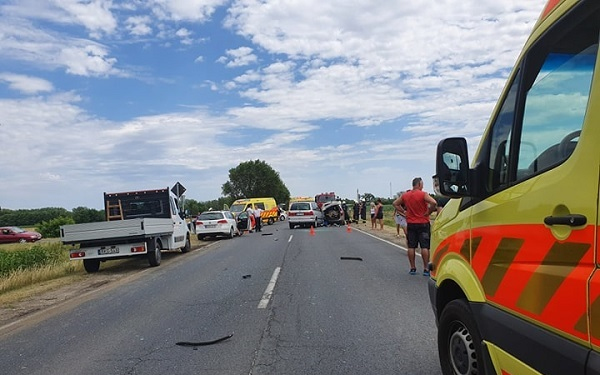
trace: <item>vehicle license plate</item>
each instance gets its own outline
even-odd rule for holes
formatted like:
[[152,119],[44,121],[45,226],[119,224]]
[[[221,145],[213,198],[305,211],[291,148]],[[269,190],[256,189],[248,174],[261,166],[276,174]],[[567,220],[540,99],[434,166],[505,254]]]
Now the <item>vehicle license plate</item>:
[[207,225],[204,227],[209,228],[216,228],[217,225],[215,224],[210,224],[212,225]]
[[98,255],[102,255],[117,254],[119,253],[119,248],[117,247],[111,247],[109,248],[102,248],[98,250]]
[[300,212],[295,215],[297,216],[304,216],[304,213]]

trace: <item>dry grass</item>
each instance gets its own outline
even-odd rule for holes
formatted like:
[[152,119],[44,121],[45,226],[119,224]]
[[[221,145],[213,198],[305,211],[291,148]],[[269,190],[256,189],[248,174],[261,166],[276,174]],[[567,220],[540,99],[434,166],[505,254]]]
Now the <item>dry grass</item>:
[[77,273],[81,274],[83,270],[82,263],[66,261],[67,262],[63,262],[25,270],[20,270],[13,272],[6,277],[0,278],[0,295],[7,292],[46,281],[60,278]]

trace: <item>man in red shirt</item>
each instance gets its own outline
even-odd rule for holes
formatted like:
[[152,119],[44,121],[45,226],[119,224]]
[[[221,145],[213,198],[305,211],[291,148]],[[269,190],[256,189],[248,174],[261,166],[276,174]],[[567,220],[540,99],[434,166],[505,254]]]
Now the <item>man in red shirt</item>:
[[423,181],[419,176],[412,181],[413,189],[404,193],[392,203],[397,211],[405,213],[407,224],[407,242],[409,263],[411,268],[409,272],[412,276],[416,274],[415,255],[416,248],[420,246],[423,263],[424,267],[423,276],[429,276],[428,264],[429,260],[430,236],[430,215],[436,208],[437,203],[433,197],[423,191]]

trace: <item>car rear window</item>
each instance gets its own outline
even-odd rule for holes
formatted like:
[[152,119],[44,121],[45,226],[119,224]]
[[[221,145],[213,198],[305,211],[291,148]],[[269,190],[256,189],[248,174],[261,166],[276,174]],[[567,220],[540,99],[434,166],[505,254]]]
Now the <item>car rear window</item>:
[[291,206],[290,210],[309,210],[311,209],[310,204],[309,202],[302,202],[298,203],[293,203]]
[[218,220],[223,218],[223,214],[220,212],[207,212],[200,214],[197,218],[197,220]]

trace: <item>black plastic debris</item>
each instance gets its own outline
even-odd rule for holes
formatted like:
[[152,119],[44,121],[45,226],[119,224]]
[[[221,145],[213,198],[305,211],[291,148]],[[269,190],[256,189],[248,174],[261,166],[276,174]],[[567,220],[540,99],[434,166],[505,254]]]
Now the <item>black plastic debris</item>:
[[231,338],[234,334],[232,333],[228,335],[218,339],[208,341],[192,342],[177,342],[176,345],[181,346],[192,347],[203,346],[212,345],[226,340]]
[[243,275],[242,278],[244,279],[251,278],[251,275],[249,274],[247,275]]
[[346,257],[340,257],[341,260],[353,260],[362,261],[364,260],[360,257],[350,257],[344,256]]

